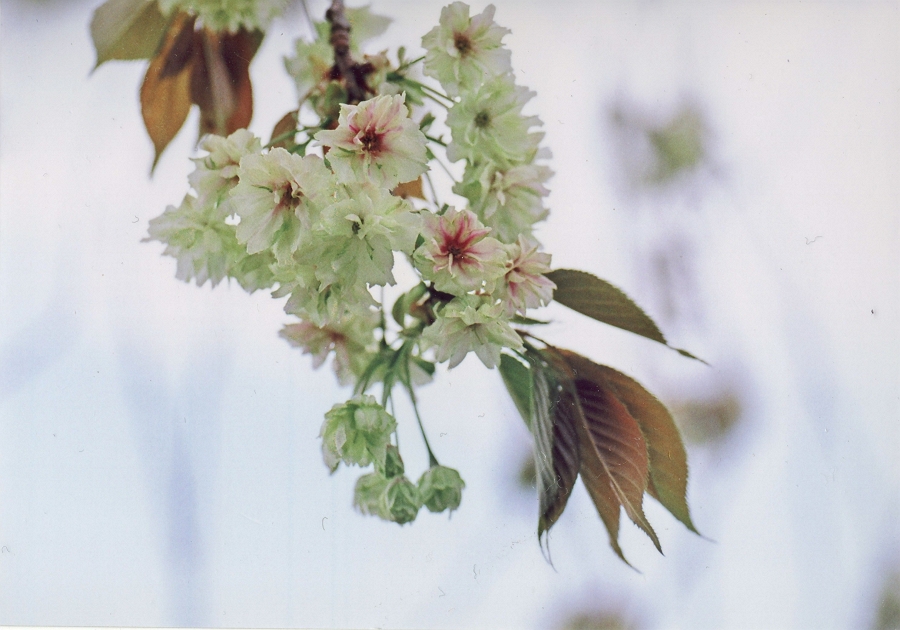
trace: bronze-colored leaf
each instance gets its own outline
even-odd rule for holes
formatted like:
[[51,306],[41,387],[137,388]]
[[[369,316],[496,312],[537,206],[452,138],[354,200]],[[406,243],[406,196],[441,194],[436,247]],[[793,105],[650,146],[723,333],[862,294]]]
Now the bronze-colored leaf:
[[630,565],[624,555],[618,541],[621,503],[612,487],[612,480],[606,468],[592,445],[591,440],[583,423],[577,425],[580,445],[581,462],[580,471],[581,478],[590,496],[607,531],[611,547],[615,552],[625,563]]
[[140,90],[140,99],[143,120],[155,148],[154,169],[162,152],[177,134],[187,117],[191,106],[190,89],[190,63],[186,61],[179,72],[163,76],[163,71],[169,61],[169,55],[186,30],[193,31],[194,18],[178,13],[171,23],[162,47],[149,66]]
[[547,350],[559,354],[572,370],[574,383],[582,415],[582,446],[599,459],[608,475],[613,492],[631,520],[650,537],[657,549],[662,551],[657,536],[647,520],[642,508],[643,496],[649,485],[649,459],[647,445],[638,423],[608,384],[599,365],[575,353],[553,349]]
[[598,365],[597,370],[612,388],[616,396],[625,406],[638,423],[647,443],[649,457],[650,477],[648,493],[655,498],[691,531],[699,534],[691,519],[686,497],[688,470],[686,452],[678,429],[668,409],[654,396],[635,380],[612,368]]
[[259,31],[249,31],[242,29],[235,33],[227,33],[222,36],[221,50],[222,56],[231,78],[234,96],[235,108],[226,123],[228,135],[236,130],[248,127],[252,119],[253,107],[252,85],[249,70],[250,64],[261,44],[263,39],[263,33]]
[[422,176],[410,182],[402,183],[395,187],[392,193],[393,195],[405,198],[413,197],[425,200],[422,181]]
[[294,110],[285,114],[276,124],[271,135],[270,146],[287,149],[294,145],[297,132],[299,110]]
[[196,35],[198,49],[203,51],[194,67],[191,83],[191,98],[201,109],[200,134],[213,133],[220,135],[228,135],[238,129],[247,127],[252,117],[253,104],[249,65],[258,48],[262,38],[260,33],[241,30],[236,33],[217,33],[203,28]]
[[197,19],[193,16],[186,16],[183,24],[174,35],[174,38],[165,53],[165,62],[160,72],[161,78],[177,75],[183,71],[189,63],[194,62],[195,51],[198,56],[203,52],[196,46],[194,26]]
[[195,46],[199,52],[197,60],[194,65],[191,80],[191,99],[200,107],[200,135],[209,134],[228,135],[227,124],[236,107],[234,88],[221,52],[221,40],[220,35],[207,29],[202,29],[195,34]]
[[97,55],[95,69],[103,63],[110,60],[131,60],[151,58],[157,50],[166,32],[167,20],[160,11],[156,0],[109,0],[95,10],[90,25],[91,34]]

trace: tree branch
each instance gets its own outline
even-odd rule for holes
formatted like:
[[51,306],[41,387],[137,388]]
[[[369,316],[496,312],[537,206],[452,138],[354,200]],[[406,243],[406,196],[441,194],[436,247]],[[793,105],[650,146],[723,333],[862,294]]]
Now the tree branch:
[[348,18],[346,17],[344,4],[342,0],[332,0],[331,6],[326,13],[326,18],[331,25],[330,43],[334,50],[335,66],[344,82],[347,90],[348,104],[356,104],[366,99],[366,93],[365,86],[361,84],[356,71],[357,64],[353,61],[350,51],[350,34],[351,28]]

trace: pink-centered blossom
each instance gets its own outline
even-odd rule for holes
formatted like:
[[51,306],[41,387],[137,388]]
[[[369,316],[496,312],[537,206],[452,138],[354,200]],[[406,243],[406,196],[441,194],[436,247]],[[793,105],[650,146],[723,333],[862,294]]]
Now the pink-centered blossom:
[[369,182],[384,188],[393,188],[398,184],[415,180],[428,169],[424,135],[409,117],[404,95],[384,96],[362,102],[358,105],[342,105],[337,129],[318,132],[315,137],[323,146],[328,148],[327,158],[339,180],[346,183],[356,183]]
[[367,309],[358,309],[352,313],[322,326],[306,321],[285,325],[279,334],[293,346],[300,348],[306,353],[312,355],[314,369],[320,367],[325,361],[330,353],[334,352],[333,368],[341,385],[350,385],[363,370],[371,357],[369,350],[375,344],[374,330],[378,323],[378,317],[375,312]]
[[511,259],[502,283],[507,313],[510,317],[517,311],[524,315],[527,308],[534,308],[548,304],[552,299],[556,285],[544,275],[550,271],[551,254],[539,252],[537,244],[529,242],[525,237],[520,236],[517,242],[508,247]]
[[475,290],[492,291],[495,283],[505,272],[508,256],[507,252],[501,243],[488,235],[491,230],[482,225],[475,214],[467,210],[458,211],[451,209],[441,216],[432,215],[427,217],[423,235],[426,241],[417,253],[417,266],[425,278],[432,281],[437,290],[460,296]]

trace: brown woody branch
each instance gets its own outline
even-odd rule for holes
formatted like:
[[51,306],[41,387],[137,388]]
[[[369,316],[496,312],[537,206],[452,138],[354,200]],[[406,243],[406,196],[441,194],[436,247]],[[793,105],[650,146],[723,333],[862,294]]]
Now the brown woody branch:
[[359,75],[358,66],[353,60],[350,51],[350,34],[351,28],[350,23],[345,13],[345,8],[342,0],[332,0],[331,6],[326,13],[326,18],[331,25],[330,43],[334,50],[335,67],[340,76],[344,80],[347,92],[347,100],[349,104],[356,104],[366,99],[366,88]]

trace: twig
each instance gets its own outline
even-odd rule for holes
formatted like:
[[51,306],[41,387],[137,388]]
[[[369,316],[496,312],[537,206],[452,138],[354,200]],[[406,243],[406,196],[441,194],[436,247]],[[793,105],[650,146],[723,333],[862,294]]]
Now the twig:
[[343,0],[333,0],[331,6],[326,13],[326,18],[331,25],[330,43],[334,50],[335,66],[344,80],[347,91],[348,104],[357,104],[366,99],[365,87],[360,84],[354,71],[356,66],[350,53],[350,34],[351,28],[349,20],[346,16]]

